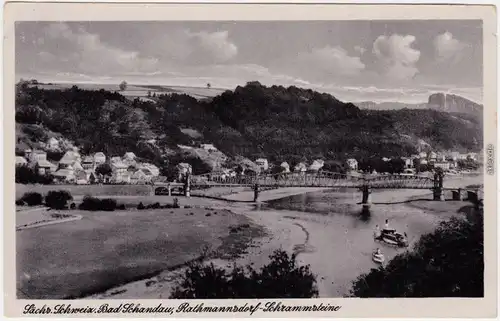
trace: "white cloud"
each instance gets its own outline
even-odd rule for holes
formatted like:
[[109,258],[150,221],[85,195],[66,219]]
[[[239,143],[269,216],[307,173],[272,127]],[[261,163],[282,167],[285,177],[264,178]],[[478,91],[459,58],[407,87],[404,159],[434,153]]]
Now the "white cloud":
[[[38,54],[43,61],[47,62],[48,58],[56,56],[68,67],[86,73],[114,73],[139,71],[150,72],[154,70],[158,67],[158,60],[151,57],[143,57],[136,51],[129,51],[112,46],[102,42],[99,35],[88,33],[83,28],[73,31],[66,23],[55,23],[49,25],[45,30],[46,40],[40,43],[49,45],[46,47],[55,51],[61,48],[70,48],[71,52],[62,52],[54,53],[43,51]],[[59,44],[56,46],[52,45],[55,43]]]
[[355,46],[354,48],[355,52],[356,52],[360,55],[362,55],[366,52],[366,48],[359,46]]
[[420,57],[420,51],[413,48],[411,46],[417,39],[411,35],[403,35],[394,34],[389,37],[385,36],[379,36],[375,41],[373,45],[373,52],[378,60],[377,61],[380,71],[387,76],[388,80],[399,81],[410,79],[414,77],[419,71],[415,65],[418,61]]
[[318,82],[331,83],[340,79],[344,80],[348,78],[354,78],[359,75],[365,68],[365,64],[356,56],[350,56],[346,50],[339,46],[335,47],[328,46],[320,48],[315,48],[307,52],[301,52],[294,56],[276,62],[272,69],[280,73],[286,73],[298,77],[304,78],[308,80]]
[[456,61],[460,58],[460,54],[467,46],[467,45],[454,38],[450,32],[445,32],[435,37],[434,44],[437,56],[438,61]]
[[186,34],[191,45],[191,51],[197,55],[201,59],[206,58],[207,55],[214,62],[220,63],[225,62],[235,57],[238,52],[237,46],[228,39],[229,34],[228,31],[222,31],[210,33],[205,31],[192,33],[187,30]]

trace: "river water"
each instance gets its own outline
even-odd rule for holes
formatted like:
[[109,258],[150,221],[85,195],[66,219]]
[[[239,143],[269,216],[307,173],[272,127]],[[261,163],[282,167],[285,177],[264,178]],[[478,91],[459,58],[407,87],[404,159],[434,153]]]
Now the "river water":
[[396,248],[373,241],[373,233],[377,224],[383,228],[386,218],[391,226],[402,233],[407,233],[411,247],[422,235],[433,231],[440,221],[458,214],[460,208],[467,205],[467,202],[455,201],[433,202],[430,191],[422,190],[403,190],[375,191],[372,195],[373,203],[369,209],[364,208],[359,204],[361,196],[359,192],[332,190],[331,191],[315,192],[285,198],[268,202],[258,210],[269,215],[275,215],[282,220],[289,220],[303,231],[303,238],[294,248],[301,263],[310,265],[312,270],[317,276],[320,297],[340,297],[348,295],[353,281],[360,275],[378,267],[372,260],[372,252],[379,247],[388,261],[396,255],[405,252],[406,248]]

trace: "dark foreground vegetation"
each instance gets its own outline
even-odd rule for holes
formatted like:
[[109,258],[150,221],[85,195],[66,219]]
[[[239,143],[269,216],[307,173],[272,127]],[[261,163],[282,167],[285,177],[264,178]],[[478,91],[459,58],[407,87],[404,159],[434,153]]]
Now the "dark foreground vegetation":
[[202,299],[225,298],[306,298],[317,297],[316,278],[310,270],[309,266],[298,266],[295,254],[291,255],[281,250],[277,250],[270,257],[270,262],[259,270],[255,270],[250,266],[243,268],[236,266],[229,272],[222,268],[217,268],[213,264],[204,265],[198,261],[190,264],[181,280],[171,294],[171,298],[178,299]]
[[[59,135],[81,146],[84,154],[101,151],[109,155],[122,155],[128,151],[134,152],[137,156],[151,161],[168,171],[172,159],[188,157],[178,150],[177,144],[194,145],[204,142],[211,142],[228,156],[240,155],[253,159],[264,156],[273,162],[287,161],[293,166],[296,162],[318,158],[342,161],[349,157],[364,159],[374,156],[397,157],[415,153],[418,139],[423,139],[435,149],[473,150],[482,147],[482,127],[480,117],[463,114],[451,114],[428,109],[381,111],[362,110],[350,103],[341,102],[333,96],[295,87],[263,86],[257,82],[250,82],[246,86],[225,92],[209,101],[199,101],[187,95],[170,94],[157,96],[154,101],[129,101],[117,92],[82,90],[76,87],[65,90],[45,90],[23,84],[17,85],[16,98],[16,122],[20,125],[17,134],[18,153],[35,142],[46,141],[50,135]],[[206,164],[199,162],[193,166],[194,173],[206,171]],[[197,131],[198,136],[189,135],[181,130],[186,128]]]

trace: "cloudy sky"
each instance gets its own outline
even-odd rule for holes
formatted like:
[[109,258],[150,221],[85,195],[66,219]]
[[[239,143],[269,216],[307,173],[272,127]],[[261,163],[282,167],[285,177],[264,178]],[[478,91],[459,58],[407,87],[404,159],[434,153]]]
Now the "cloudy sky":
[[16,78],[35,78],[41,81],[115,83],[125,80],[129,83],[142,84],[204,86],[209,82],[212,86],[231,89],[248,81],[257,80],[264,84],[294,85],[331,93],[344,101],[398,101],[417,102],[426,101],[429,94],[438,91],[454,93],[482,102],[482,21],[421,20],[417,21],[353,21],[219,22],[19,22],[16,26]]

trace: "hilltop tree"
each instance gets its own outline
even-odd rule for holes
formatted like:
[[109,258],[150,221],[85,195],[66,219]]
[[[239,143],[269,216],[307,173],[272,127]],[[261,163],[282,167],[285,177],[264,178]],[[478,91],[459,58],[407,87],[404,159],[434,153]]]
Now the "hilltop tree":
[[207,88],[210,89],[211,88],[211,84],[209,83],[207,83]]
[[120,90],[122,91],[126,90],[126,89],[128,85],[126,81],[122,81],[119,86]]

